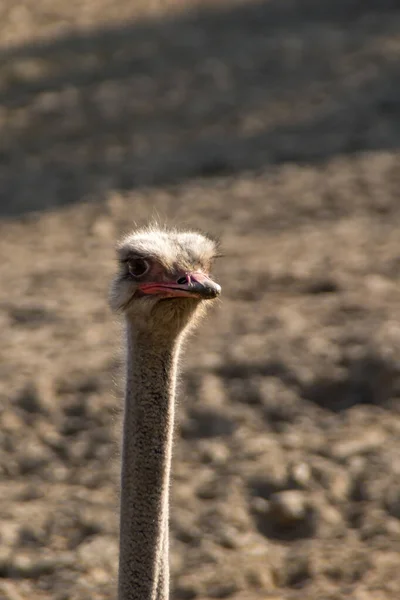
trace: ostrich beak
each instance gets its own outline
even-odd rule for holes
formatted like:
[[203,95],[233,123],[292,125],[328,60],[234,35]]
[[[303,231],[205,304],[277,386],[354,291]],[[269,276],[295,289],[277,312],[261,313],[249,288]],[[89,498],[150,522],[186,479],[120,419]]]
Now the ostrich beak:
[[187,273],[181,277],[177,281],[165,282],[156,282],[144,283],[139,286],[140,291],[145,294],[158,295],[162,297],[194,297],[202,299],[214,299],[220,295],[221,291],[221,287],[208,276],[201,272],[195,272],[191,273]]

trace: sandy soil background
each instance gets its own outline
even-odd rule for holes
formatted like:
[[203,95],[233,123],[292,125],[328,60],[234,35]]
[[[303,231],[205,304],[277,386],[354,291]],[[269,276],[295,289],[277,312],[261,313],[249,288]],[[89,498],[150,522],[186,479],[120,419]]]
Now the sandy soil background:
[[223,299],[189,343],[181,385],[172,492],[172,552],[173,598],[179,600],[226,598],[234,600],[394,600],[400,598],[400,291],[399,287],[400,87],[400,9],[396,0],[270,0],[266,2],[137,2],[133,0],[24,0],[3,0],[0,9],[0,330],[0,598],[7,600],[102,600],[115,598],[120,420],[120,329],[107,308],[107,289],[114,270],[114,241],[121,233],[152,218],[202,228],[221,237],[225,253],[214,273],[223,286]]

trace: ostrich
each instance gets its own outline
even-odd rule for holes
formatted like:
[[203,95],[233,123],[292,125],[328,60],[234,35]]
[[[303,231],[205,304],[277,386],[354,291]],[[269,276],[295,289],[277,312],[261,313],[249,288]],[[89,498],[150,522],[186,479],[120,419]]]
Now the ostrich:
[[197,320],[208,301],[219,296],[221,289],[208,274],[217,250],[216,242],[198,232],[170,230],[149,227],[137,231],[124,238],[118,246],[119,271],[111,287],[110,302],[112,309],[124,313],[126,328],[126,384],[122,448],[121,496],[120,515],[120,548],[118,590],[118,600],[169,600],[169,492],[171,457],[173,440],[175,391],[178,357],[184,336]]

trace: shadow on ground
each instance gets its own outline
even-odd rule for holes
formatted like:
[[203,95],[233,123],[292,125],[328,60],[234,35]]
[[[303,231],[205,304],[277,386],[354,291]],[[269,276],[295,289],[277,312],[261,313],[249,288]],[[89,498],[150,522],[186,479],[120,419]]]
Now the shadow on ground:
[[171,19],[137,22],[116,28],[69,34],[62,38],[5,50],[0,53],[0,178],[0,214],[9,216],[104,196],[110,190],[126,190],[149,184],[163,185],[191,177],[220,175],[288,161],[315,162],[336,154],[397,147],[400,139],[400,88],[397,72],[398,49],[394,41],[400,30],[400,12],[396,1],[371,1],[341,0],[329,6],[316,0],[282,1],[274,0],[223,9],[205,10]]

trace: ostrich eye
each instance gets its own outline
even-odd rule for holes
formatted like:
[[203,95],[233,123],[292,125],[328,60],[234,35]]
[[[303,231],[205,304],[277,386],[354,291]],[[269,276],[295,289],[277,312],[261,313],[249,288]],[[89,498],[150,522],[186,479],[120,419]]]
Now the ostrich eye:
[[137,258],[128,260],[128,268],[130,275],[134,278],[139,278],[145,274],[149,270],[149,266],[148,262],[141,258]]

